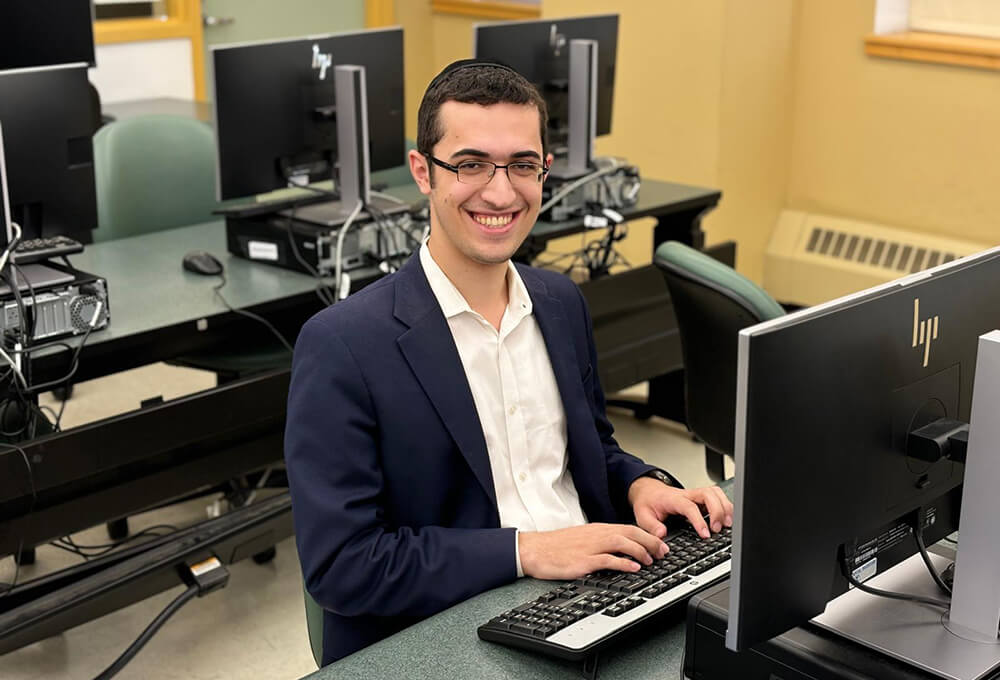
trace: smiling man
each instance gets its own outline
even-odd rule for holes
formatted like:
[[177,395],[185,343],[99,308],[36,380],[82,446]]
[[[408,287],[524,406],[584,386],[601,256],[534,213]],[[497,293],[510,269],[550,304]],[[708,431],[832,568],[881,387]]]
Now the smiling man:
[[606,417],[588,311],[578,288],[562,275],[513,264],[510,260],[537,220],[550,154],[546,153],[546,104],[523,77],[503,65],[465,60],[449,66],[429,84],[418,114],[418,149],[408,155],[412,175],[430,203],[431,236],[400,270],[316,315],[302,329],[296,347],[289,399],[285,452],[293,500],[297,542],[307,589],[324,608],[324,663],[332,661],[475,594],[525,576],[566,580],[603,568],[633,571],[665,554],[666,516],[684,514],[704,537],[732,524],[732,506],[718,487],[684,490],[675,479],[621,450]]

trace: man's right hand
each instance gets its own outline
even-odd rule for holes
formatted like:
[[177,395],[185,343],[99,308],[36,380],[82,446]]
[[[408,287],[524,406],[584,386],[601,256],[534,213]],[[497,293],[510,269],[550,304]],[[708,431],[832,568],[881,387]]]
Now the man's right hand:
[[638,527],[629,525],[593,523],[559,530],[544,532],[519,532],[518,537],[518,546],[523,574],[540,579],[574,579],[602,569],[610,569],[627,572],[635,572],[643,565],[649,565],[654,558],[662,558],[668,551],[667,545],[660,539]]

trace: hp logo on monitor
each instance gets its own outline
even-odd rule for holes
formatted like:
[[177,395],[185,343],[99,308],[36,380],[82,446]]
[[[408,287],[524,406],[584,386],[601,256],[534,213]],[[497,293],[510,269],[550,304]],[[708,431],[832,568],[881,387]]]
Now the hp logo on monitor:
[[930,349],[933,340],[938,340],[938,335],[939,317],[935,315],[924,320],[920,320],[919,307],[919,298],[914,300],[913,323],[913,335],[912,346],[915,348],[919,346],[923,346],[923,366],[927,368],[929,359]]
[[324,81],[328,67],[332,66],[332,54],[328,53],[321,53],[320,48],[318,44],[313,44],[312,49],[313,55],[311,68],[320,71],[319,78]]

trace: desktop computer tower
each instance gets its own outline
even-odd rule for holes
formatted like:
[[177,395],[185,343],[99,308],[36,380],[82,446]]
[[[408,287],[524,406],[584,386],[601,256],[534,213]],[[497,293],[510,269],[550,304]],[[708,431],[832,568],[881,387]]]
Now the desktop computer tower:
[[[317,272],[327,276],[335,270],[335,255],[339,229],[321,226],[273,212],[246,216],[230,215],[226,217],[227,250],[234,255],[257,262],[311,274]],[[341,255],[342,271],[349,272],[359,268],[375,266],[386,257],[405,256],[409,251],[402,239],[393,240],[380,235],[379,227],[371,222],[353,225],[345,236]]]
[[[42,265],[25,265],[22,270],[29,276],[33,290],[20,286],[21,303],[26,314],[34,320],[33,341],[46,341],[86,333],[93,321],[95,330],[106,328],[110,321],[110,312],[107,282],[101,277],[76,270],[54,262],[47,262]],[[21,307],[10,289],[0,292],[0,333],[19,331],[22,326]],[[31,276],[32,266],[44,271],[45,276],[38,278]]]

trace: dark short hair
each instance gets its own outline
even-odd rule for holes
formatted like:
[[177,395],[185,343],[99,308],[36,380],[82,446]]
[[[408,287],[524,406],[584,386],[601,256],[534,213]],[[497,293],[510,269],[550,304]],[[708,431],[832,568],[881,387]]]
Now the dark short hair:
[[425,92],[418,111],[417,150],[428,156],[445,133],[440,127],[439,112],[441,105],[448,101],[477,104],[485,106],[501,103],[508,103],[535,106],[539,113],[543,157],[548,151],[547,129],[547,108],[545,102],[532,84],[514,69],[499,63],[474,60],[462,60],[451,64],[433,79]]

